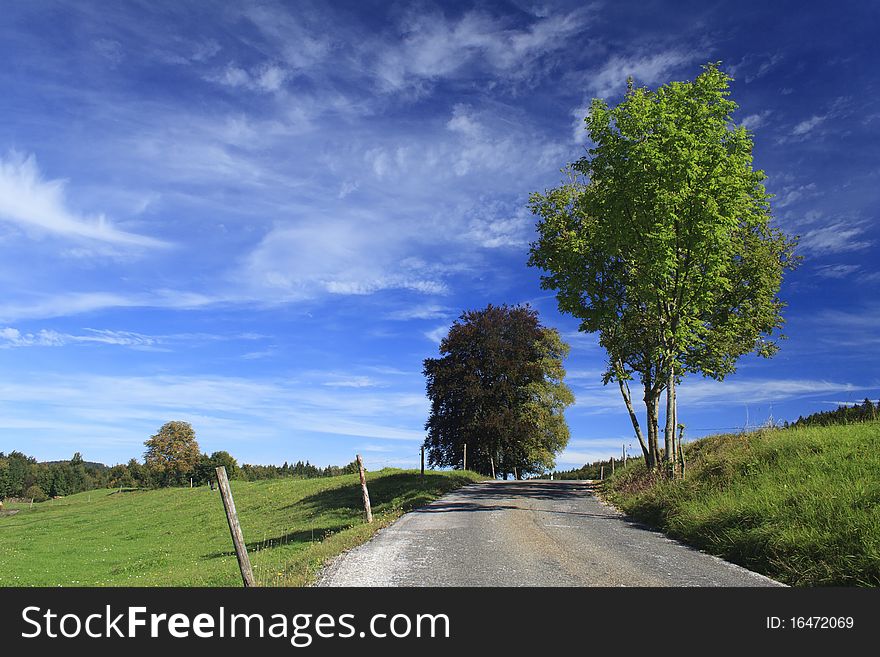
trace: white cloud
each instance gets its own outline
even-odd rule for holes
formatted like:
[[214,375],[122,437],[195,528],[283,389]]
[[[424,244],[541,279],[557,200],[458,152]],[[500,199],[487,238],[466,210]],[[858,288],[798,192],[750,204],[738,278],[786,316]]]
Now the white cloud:
[[429,340],[439,345],[446,336],[449,330],[449,325],[442,325],[424,333],[425,337]]
[[28,301],[11,302],[0,306],[0,321],[8,322],[26,319],[41,319],[74,315],[116,308],[150,307],[155,308],[193,309],[230,300],[218,297],[214,298],[195,293],[166,290],[159,290],[148,294],[130,295],[103,292],[87,293],[72,293],[44,296]]
[[817,195],[817,187],[815,183],[810,183],[806,185],[785,187],[774,204],[777,208],[782,208],[803,199],[813,197]]
[[447,19],[440,13],[427,14],[413,11],[400,29],[402,38],[397,42],[365,43],[364,50],[379,52],[372,69],[381,88],[387,91],[398,91],[408,87],[416,88],[441,78],[453,77],[466,67],[473,66],[490,70],[503,78],[522,79],[530,74],[533,66],[540,58],[563,47],[567,40],[586,29],[589,7],[566,14],[556,14],[538,19],[525,29],[506,28],[500,21],[486,14],[470,11],[458,19]]
[[13,151],[5,158],[0,157],[0,220],[10,222],[29,232],[48,234],[79,240],[87,240],[126,247],[157,247],[168,246],[164,241],[125,231],[116,227],[103,214],[92,217],[84,216],[69,208],[65,196],[65,180],[43,180],[33,155],[26,157]]
[[327,387],[338,388],[370,388],[381,387],[384,385],[368,376],[336,376],[330,380],[321,384]]
[[849,392],[867,388],[853,384],[811,379],[746,380],[744,379],[719,382],[708,379],[693,379],[684,382],[679,388],[679,397],[682,404],[706,405],[732,405],[746,403],[764,403],[806,397],[820,394]]
[[772,110],[763,110],[763,111],[745,116],[739,123],[742,126],[751,131],[753,131],[765,125],[768,118],[772,113]]
[[636,85],[653,85],[667,80],[675,69],[701,58],[702,52],[686,51],[675,49],[669,49],[661,52],[627,57],[618,55],[614,55],[601,66],[586,77],[586,81],[595,96],[605,98],[624,94],[626,80],[630,75],[634,78]]
[[455,315],[450,308],[433,304],[423,304],[391,312],[387,315],[389,319],[406,321],[411,320],[438,319]]
[[258,380],[221,376],[65,376],[43,373],[32,377],[17,375],[0,379],[0,432],[25,428],[33,435],[55,436],[60,433],[77,444],[77,449],[87,452],[109,444],[126,446],[130,456],[140,455],[144,439],[170,417],[192,422],[203,450],[226,449],[235,452],[244,440],[273,441],[289,445],[290,436],[354,437],[419,443],[424,437],[422,426],[430,406],[424,395],[364,388],[341,388],[323,390],[311,381]]
[[270,63],[265,63],[257,67],[247,70],[230,63],[224,70],[206,76],[206,80],[234,88],[241,88],[268,93],[280,91],[291,73],[284,68]]
[[854,265],[838,264],[836,265],[827,265],[820,267],[816,270],[817,275],[824,278],[839,279],[844,278],[861,269],[861,265]]
[[35,333],[22,333],[17,329],[10,327],[0,328],[0,348],[27,347],[57,347],[79,343],[91,343],[133,347],[150,347],[157,343],[157,338],[133,332],[108,330],[85,329],[86,335],[76,335],[43,329]]
[[827,116],[821,116],[815,115],[810,118],[800,122],[793,128],[791,134],[796,137],[804,137],[826,120]]
[[364,295],[387,289],[406,289],[426,294],[441,294],[446,292],[446,285],[432,271],[428,271],[416,260],[407,258],[414,236],[401,231],[400,226],[374,221],[368,217],[352,216],[347,219],[314,219],[298,225],[279,226],[270,231],[246,259],[243,274],[249,286],[256,290],[274,290],[290,300],[311,298],[321,293],[349,295]]
[[178,343],[201,344],[218,341],[241,340],[253,341],[262,339],[264,336],[253,334],[236,334],[226,335],[199,333],[185,333],[162,335],[146,335],[141,333],[121,330],[84,328],[80,334],[63,333],[50,329],[42,329],[34,333],[24,333],[13,327],[2,327],[0,331],[0,348],[31,347],[58,347],[74,344],[92,344],[131,347],[135,349],[156,350],[160,344]]
[[60,346],[66,343],[69,337],[54,331],[42,330],[35,334],[31,333],[23,334],[17,329],[10,327],[5,327],[0,330],[0,348],[42,346]]
[[821,255],[862,250],[871,246],[873,242],[864,238],[866,226],[849,222],[839,222],[808,231],[799,238],[799,249],[804,252],[816,255]]

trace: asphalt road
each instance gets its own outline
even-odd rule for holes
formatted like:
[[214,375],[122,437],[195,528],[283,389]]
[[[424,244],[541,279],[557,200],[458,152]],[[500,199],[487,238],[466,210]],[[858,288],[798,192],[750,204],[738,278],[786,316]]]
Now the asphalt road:
[[371,541],[339,557],[322,572],[316,586],[733,586],[781,586],[776,581],[688,547],[630,521],[594,496],[591,483],[564,481],[496,481],[467,486],[405,516],[378,533]]

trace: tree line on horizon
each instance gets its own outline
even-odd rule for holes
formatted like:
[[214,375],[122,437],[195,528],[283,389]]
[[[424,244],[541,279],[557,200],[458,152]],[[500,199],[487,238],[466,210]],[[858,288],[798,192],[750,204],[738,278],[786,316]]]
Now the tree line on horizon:
[[783,423],[784,428],[792,427],[825,426],[860,422],[876,420],[880,415],[880,399],[875,406],[867,397],[862,402],[850,406],[841,403],[836,409],[816,412],[806,416],[799,416],[797,420],[791,423],[787,422]]
[[358,471],[356,460],[344,466],[329,465],[323,468],[301,460],[291,464],[286,461],[281,466],[271,465],[238,464],[237,460],[226,451],[215,451],[209,455],[200,451],[191,426],[185,422],[169,422],[154,436],[145,443],[147,449],[143,463],[133,458],[126,463],[109,466],[101,463],[85,461],[79,451],[68,461],[39,462],[36,458],[15,450],[7,454],[0,452],[0,501],[7,498],[32,499],[38,502],[53,498],[101,488],[157,488],[177,486],[203,486],[215,480],[215,467],[224,466],[230,479],[250,481],[280,478],[308,479],[354,473]]

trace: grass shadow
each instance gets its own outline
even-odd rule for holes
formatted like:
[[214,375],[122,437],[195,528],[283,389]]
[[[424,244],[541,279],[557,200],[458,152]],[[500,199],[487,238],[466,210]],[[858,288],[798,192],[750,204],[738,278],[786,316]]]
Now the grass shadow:
[[[395,510],[407,511],[424,506],[440,495],[466,484],[472,483],[472,479],[464,475],[460,476],[427,472],[423,477],[416,473],[407,472],[381,476],[367,481],[368,491],[374,514]],[[318,492],[283,508],[296,508],[305,510],[310,516],[318,516],[325,513],[338,513],[342,508],[352,514],[352,519],[357,520],[363,513],[362,491],[360,484],[356,483]]]

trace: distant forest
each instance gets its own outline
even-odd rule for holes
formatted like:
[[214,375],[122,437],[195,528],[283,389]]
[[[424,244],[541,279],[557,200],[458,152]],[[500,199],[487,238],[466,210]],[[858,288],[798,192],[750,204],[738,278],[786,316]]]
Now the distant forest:
[[839,405],[836,409],[814,413],[805,417],[801,416],[793,423],[783,422],[783,428],[809,426],[825,426],[839,424],[847,424],[874,420],[880,417],[880,401],[875,405],[866,397],[862,403],[851,406]]
[[[159,488],[161,479],[150,468],[134,459],[125,464],[110,466],[100,463],[84,461],[79,451],[68,461],[39,462],[34,458],[17,451],[6,454],[0,451],[0,499],[13,498],[41,501],[58,496],[63,496],[100,488]],[[211,455],[203,454],[200,461],[192,473],[193,485],[205,485],[214,478],[214,468],[220,465],[225,466],[230,478],[247,481],[287,477],[303,479],[333,476],[357,472],[357,461],[341,467],[337,466],[318,467],[307,462],[299,461],[292,465],[286,462],[282,466],[246,464],[239,466],[234,458],[226,452],[216,452]]]
[[[876,405],[866,398],[861,403],[850,406],[843,404],[832,410],[815,412],[805,417],[801,416],[794,422],[787,421],[769,428],[778,428],[785,429],[795,427],[841,425],[875,420],[880,418],[880,400]],[[554,479],[567,480],[599,479],[603,466],[607,477],[611,472],[612,459],[605,459],[586,464],[580,468],[562,471],[555,471],[553,475]],[[614,459],[615,467],[622,467],[622,459]]]

